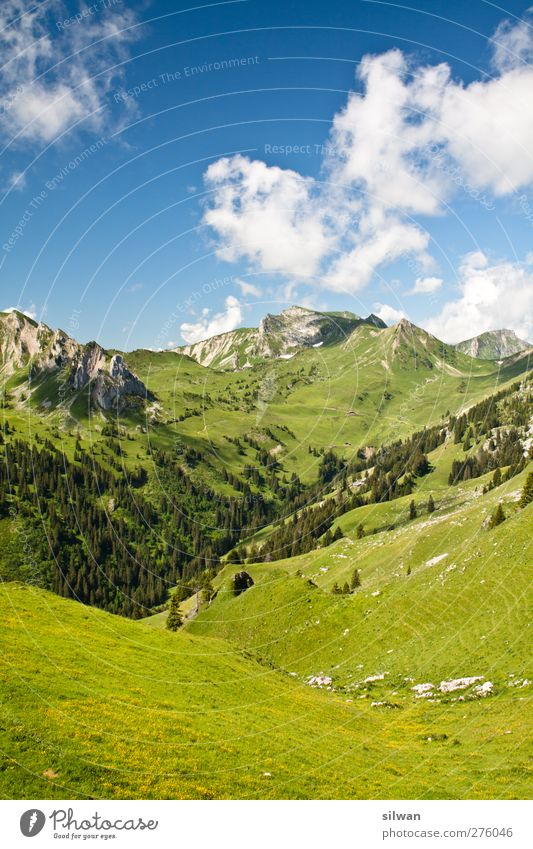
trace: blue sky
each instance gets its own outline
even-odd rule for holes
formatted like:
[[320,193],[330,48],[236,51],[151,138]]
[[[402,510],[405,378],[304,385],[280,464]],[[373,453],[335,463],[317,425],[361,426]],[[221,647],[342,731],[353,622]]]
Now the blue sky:
[[296,303],[319,309],[377,312],[390,322],[404,315],[451,343],[501,325],[533,339],[533,18],[526,3],[414,2],[410,9],[385,2],[231,2],[192,7],[183,2],[72,2],[5,0],[0,10],[2,57],[0,124],[2,137],[0,274],[3,308],[18,307],[84,341],[94,338],[110,348],[169,347],[236,327],[256,325],[263,315]]

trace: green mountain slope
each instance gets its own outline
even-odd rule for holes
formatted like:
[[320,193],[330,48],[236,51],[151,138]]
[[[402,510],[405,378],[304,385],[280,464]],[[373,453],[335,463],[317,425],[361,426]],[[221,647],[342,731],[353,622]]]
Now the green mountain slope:
[[317,691],[271,668],[258,664],[248,652],[242,653],[223,642],[184,633],[162,633],[29,587],[9,583],[0,588],[0,629],[2,640],[2,699],[0,792],[3,798],[513,798],[527,793],[525,724],[518,714],[524,691],[516,687],[489,699],[433,704],[412,700],[395,709],[371,707],[370,700],[349,699],[344,694]]
[[[341,338],[301,346],[288,360],[278,353],[241,371],[219,371],[178,352],[132,351],[121,363],[146,392],[107,409],[94,397],[95,379],[61,390],[85,358],[95,356],[105,374],[115,356],[86,345],[52,362],[53,340],[40,347],[39,327],[10,316],[16,332],[3,339],[5,385],[1,400],[0,469],[0,617],[2,672],[0,792],[7,798],[523,798],[528,792],[526,699],[530,691],[528,640],[532,506],[517,503],[531,468],[533,430],[530,352],[495,363],[467,357],[406,321],[388,329],[342,314],[348,324]],[[186,626],[175,634],[164,629],[169,594],[177,592]],[[233,575],[244,568],[255,583],[238,597],[232,591]],[[146,618],[134,623],[111,613]]]
[[[444,485],[432,487],[429,475],[415,500],[418,517],[409,521],[409,498],[357,509],[338,520],[345,537],[324,549],[273,563],[244,566],[256,581],[253,587],[235,599],[227,579],[238,567],[227,565],[217,578],[218,595],[188,626],[192,633],[222,636],[257,651],[263,658],[304,679],[309,675],[328,674],[336,687],[366,692],[358,686],[367,676],[387,672],[385,678],[371,687],[373,697],[411,699],[410,685],[480,674],[502,692],[514,685],[510,675],[523,679],[529,676],[528,621],[531,602],[530,565],[533,548],[530,535],[533,508],[518,509],[517,500],[526,476],[525,472],[486,494],[481,493],[490,476],[472,481],[450,492]],[[336,596],[331,590],[349,581],[357,567],[362,585],[348,596]],[[485,524],[501,501],[508,518],[501,526],[489,531]],[[433,514],[426,511],[430,492],[437,506]],[[359,540],[356,530],[362,523],[368,535]]]
[[175,349],[179,353],[190,356],[204,366],[222,369],[248,368],[267,359],[289,359],[301,350],[312,347],[317,348],[341,342],[358,326],[365,324],[380,328],[387,326],[379,318],[373,315],[363,319],[350,312],[317,312],[303,307],[293,306],[278,315],[267,314],[262,320],[258,328],[249,328],[235,330]]

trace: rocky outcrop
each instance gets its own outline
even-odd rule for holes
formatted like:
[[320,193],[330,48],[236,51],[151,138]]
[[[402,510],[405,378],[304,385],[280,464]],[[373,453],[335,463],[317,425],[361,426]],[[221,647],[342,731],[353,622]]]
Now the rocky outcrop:
[[530,343],[519,338],[514,331],[507,329],[489,331],[477,336],[459,343],[454,346],[456,350],[475,358],[490,360],[499,360],[516,354],[526,350],[532,347]]
[[6,376],[30,364],[30,379],[37,382],[44,374],[66,370],[68,384],[74,394],[90,386],[91,400],[102,409],[122,408],[140,400],[154,400],[154,396],[146,388],[144,384],[127,366],[120,354],[109,355],[96,341],[83,346],[60,330],[54,331],[46,325],[37,322],[17,310],[0,314],[0,371]]
[[268,314],[262,319],[258,328],[239,329],[175,349],[179,353],[188,355],[203,365],[223,369],[247,368],[257,360],[266,359],[286,358],[306,348],[317,347],[343,341],[358,327],[364,324],[369,324],[380,330],[386,326],[378,317],[371,315],[367,320],[349,312],[319,312],[294,305],[279,314]]
[[69,382],[74,390],[80,390],[97,377],[100,371],[104,369],[106,362],[106,358],[104,350],[94,341],[79,349],[78,353],[73,362]]
[[121,355],[115,354],[110,360],[108,371],[100,369],[94,380],[91,396],[94,402],[103,410],[107,410],[124,407],[134,399],[154,400],[154,395],[148,391],[143,382],[133,373],[127,367]]

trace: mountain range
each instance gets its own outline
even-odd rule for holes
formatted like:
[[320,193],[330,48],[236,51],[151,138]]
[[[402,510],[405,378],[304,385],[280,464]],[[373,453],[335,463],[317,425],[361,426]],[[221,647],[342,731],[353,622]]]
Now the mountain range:
[[0,788],[3,798],[351,798],[515,798],[528,792],[525,700],[530,688],[527,596],[530,591],[533,431],[533,374],[531,349],[493,360],[469,356],[404,319],[388,328],[375,316],[318,313],[296,307],[266,318],[258,329],[240,330],[175,351],[107,351],[95,342],[84,344],[16,312],[0,314],[0,623],[4,656]]
[[[0,372],[5,377],[30,365],[29,377],[63,374],[63,391],[79,392],[90,386],[91,400],[105,411],[114,406],[126,406],[136,399],[153,400],[154,396],[143,383],[125,364],[125,354],[105,351],[97,342],[81,344],[61,330],[54,330],[18,311],[0,313]],[[362,318],[350,312],[319,312],[293,305],[278,315],[268,314],[261,320],[258,328],[242,328],[173,349],[175,353],[190,357],[203,366],[221,370],[248,369],[269,360],[288,360],[306,349],[341,346],[345,349],[352,347],[359,331],[369,331],[384,343],[391,335],[386,324],[374,314]],[[415,349],[421,346],[420,355],[425,356],[431,347],[447,353],[448,359],[453,350],[481,360],[502,360],[528,350],[531,346],[509,330],[490,331],[455,345],[445,345],[403,318],[390,332],[401,334],[404,344]]]
[[[189,355],[202,365],[220,369],[248,368],[262,359],[290,358],[303,349],[345,343],[360,326],[370,326],[380,330],[388,329],[386,323],[376,315],[370,314],[366,319],[349,312],[319,312],[297,306],[293,306],[276,315],[268,314],[262,319],[258,328],[242,328],[173,349],[178,353]],[[452,346],[460,352],[476,358],[491,360],[499,360],[528,349],[532,345],[519,339],[511,330],[494,330]],[[404,318],[399,325],[415,327]]]

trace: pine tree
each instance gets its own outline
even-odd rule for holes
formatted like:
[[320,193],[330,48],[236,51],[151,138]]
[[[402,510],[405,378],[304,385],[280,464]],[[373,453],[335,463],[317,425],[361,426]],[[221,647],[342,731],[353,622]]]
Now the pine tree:
[[357,539],[362,539],[365,535],[365,533],[364,528],[362,524],[359,524],[357,528],[356,535]]
[[473,438],[472,429],[469,427],[464,437],[463,446],[463,450],[466,452],[470,450],[472,438]]
[[414,501],[413,499],[410,503],[409,508],[409,517],[411,521],[417,517],[417,513],[416,506]]
[[519,506],[523,508],[533,501],[533,472],[530,472],[526,480],[520,499]]
[[361,581],[359,569],[356,568],[353,573],[350,586],[352,591],[361,586]]
[[342,594],[350,594],[350,587],[348,583],[349,582],[345,582],[342,589]]
[[429,513],[433,513],[435,509],[435,504],[432,496],[430,493],[428,500],[427,508],[428,512]]
[[233,564],[240,564],[241,560],[239,556],[239,553],[234,549],[229,553],[227,558],[227,562]]
[[494,511],[488,524],[489,530],[499,525],[505,521],[506,517],[500,502],[497,507]]
[[167,629],[175,632],[182,626],[183,622],[182,616],[180,610],[180,603],[178,594],[174,593],[170,601],[169,610],[166,623],[166,627]]
[[494,487],[496,487],[500,485],[502,481],[501,471],[500,468],[496,468],[496,469],[493,476],[492,482]]
[[331,532],[329,528],[325,534],[322,541],[322,546],[325,547],[329,546],[332,542],[333,541],[333,537]]

